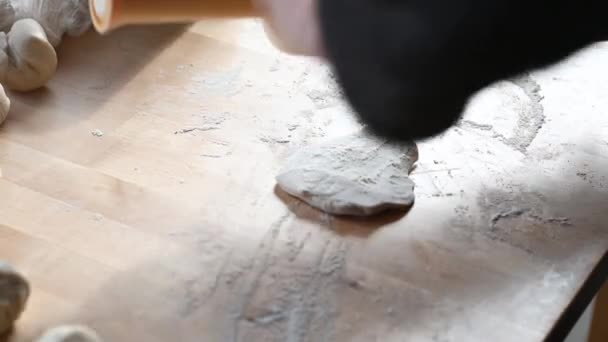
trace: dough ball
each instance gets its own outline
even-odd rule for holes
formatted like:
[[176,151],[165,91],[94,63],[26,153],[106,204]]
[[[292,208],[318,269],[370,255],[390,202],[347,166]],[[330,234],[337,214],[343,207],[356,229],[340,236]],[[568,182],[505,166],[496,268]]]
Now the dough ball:
[[3,87],[0,84],[0,125],[5,121],[7,117],[10,110],[10,104],[11,104],[10,100],[6,94]]
[[10,89],[18,91],[30,91],[44,86],[56,72],[57,66],[57,56],[55,50],[48,40],[45,32],[41,25],[32,19],[24,19],[16,21],[7,35],[0,35],[0,82]]
[[12,2],[15,0],[0,0],[0,31],[8,31],[16,19],[15,18],[15,11]]
[[56,327],[46,331],[36,342],[102,342],[101,338],[97,334],[96,332],[89,328],[84,326],[72,325],[62,326]]
[[76,36],[80,35],[87,31],[91,26],[91,17],[89,11],[89,0],[0,0],[0,30],[5,31],[9,30],[13,23],[18,20],[29,18],[36,20],[44,29],[47,35],[49,41],[54,47],[58,46],[65,34]]
[[20,316],[24,310],[30,293],[30,287],[25,278],[18,273],[15,269],[5,262],[0,261],[0,336],[5,334],[10,331],[14,323]]
[[321,144],[304,147],[289,157],[283,170],[277,178],[278,185],[287,193],[302,200],[311,206],[330,214],[356,216],[369,216],[391,209],[408,209],[414,202],[414,182],[407,177],[418,157],[418,150],[415,143],[393,144],[376,138],[363,131],[356,134],[340,138]]

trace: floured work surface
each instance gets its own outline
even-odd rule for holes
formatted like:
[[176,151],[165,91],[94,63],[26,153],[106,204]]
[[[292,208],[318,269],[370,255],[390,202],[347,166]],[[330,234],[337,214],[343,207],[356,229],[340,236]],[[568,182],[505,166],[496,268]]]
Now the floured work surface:
[[539,341],[546,337],[605,254],[608,243],[608,180],[608,107],[605,63],[608,49],[601,45],[556,70],[499,84],[476,99],[465,120],[439,139],[419,144],[420,159],[410,178],[416,183],[416,204],[405,217],[397,214],[366,220],[331,218],[276,189],[275,177],[292,151],[357,131],[325,69],[307,60],[277,56],[261,39],[261,28],[252,22],[205,23],[188,28],[159,27],[122,30],[110,36],[67,40],[60,50],[60,67],[48,90],[29,95],[13,95],[13,112],[0,131],[0,255],[26,275],[33,286],[28,308],[18,323],[14,341],[29,341],[50,326],[75,323],[90,326],[106,341],[434,341],[514,341]]

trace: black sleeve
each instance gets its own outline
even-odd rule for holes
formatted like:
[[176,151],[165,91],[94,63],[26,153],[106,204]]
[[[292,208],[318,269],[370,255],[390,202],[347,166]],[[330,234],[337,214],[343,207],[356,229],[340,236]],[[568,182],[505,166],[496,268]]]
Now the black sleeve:
[[385,137],[399,140],[427,138],[442,132],[457,121],[468,100],[474,93],[496,81],[558,62],[581,48],[608,37],[608,0],[329,0],[320,0],[319,7],[322,33],[326,51],[348,100],[362,119],[373,131]]

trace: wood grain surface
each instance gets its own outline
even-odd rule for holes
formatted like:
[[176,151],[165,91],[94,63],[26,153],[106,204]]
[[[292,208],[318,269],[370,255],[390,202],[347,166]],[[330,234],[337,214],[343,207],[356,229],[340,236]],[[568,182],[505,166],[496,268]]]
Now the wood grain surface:
[[605,279],[608,222],[608,45],[598,45],[555,69],[499,83],[474,98],[463,122],[440,137],[420,143],[420,160],[414,173],[417,201],[409,213],[393,213],[365,220],[333,217],[318,212],[277,190],[274,179],[291,150],[359,130],[359,124],[342,100],[329,71],[321,62],[283,55],[271,48],[256,21],[208,21],[198,25],[130,28],[102,37],[92,34],[66,41],[60,48],[60,69],[48,88],[29,94],[10,94],[13,104],[9,119],[0,129],[0,257],[14,264],[32,281],[32,298],[10,341],[28,341],[55,324],[76,323],[91,325],[107,342],[159,341],[543,341],[560,325],[566,330],[577,310]]

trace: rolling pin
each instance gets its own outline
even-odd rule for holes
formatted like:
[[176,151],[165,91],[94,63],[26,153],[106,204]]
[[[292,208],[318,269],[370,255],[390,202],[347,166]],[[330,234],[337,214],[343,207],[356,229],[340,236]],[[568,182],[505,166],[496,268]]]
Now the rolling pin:
[[89,6],[93,23],[98,32],[105,33],[119,27],[134,24],[189,23],[205,18],[228,18],[251,17],[257,16],[250,0],[89,0]]

